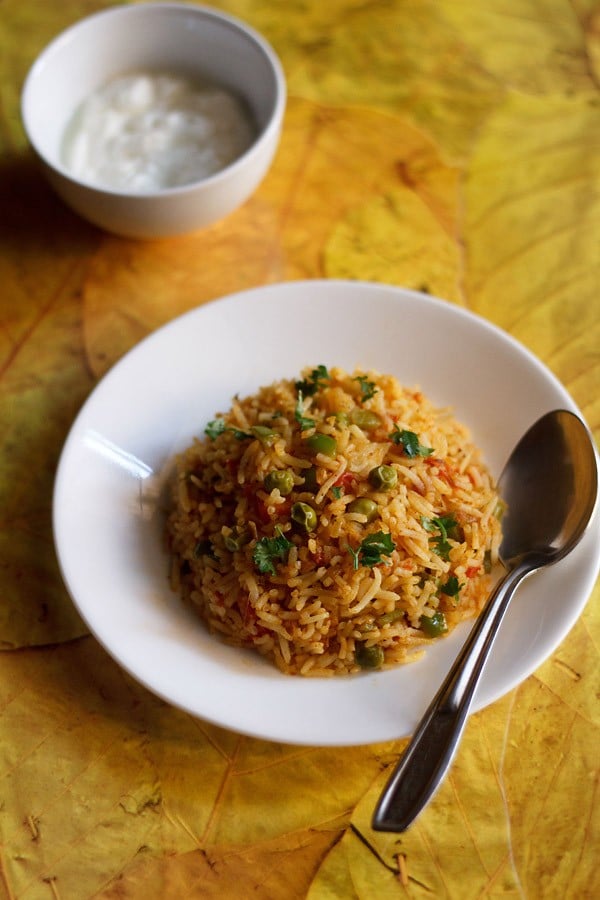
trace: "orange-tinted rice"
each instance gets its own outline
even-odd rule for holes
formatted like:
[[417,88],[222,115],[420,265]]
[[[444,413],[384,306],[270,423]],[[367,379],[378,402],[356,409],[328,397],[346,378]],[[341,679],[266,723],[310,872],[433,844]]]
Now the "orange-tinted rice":
[[[210,630],[230,644],[254,648],[287,673],[313,676],[352,673],[366,667],[391,666],[415,658],[415,651],[432,640],[429,631],[448,633],[459,621],[477,616],[487,595],[501,537],[498,494],[492,478],[468,432],[447,409],[437,409],[417,390],[404,388],[389,374],[306,368],[298,381],[286,380],[261,388],[255,395],[233,401],[230,409],[217,417],[217,436],[204,436],[178,457],[172,508],[168,519],[167,536],[171,559],[171,584],[197,611]],[[287,496],[265,487],[264,478],[274,470],[286,470],[292,475],[293,489]],[[374,562],[360,552],[365,538],[383,536],[392,549]],[[300,501],[316,512],[317,525],[307,533],[292,520],[292,511]],[[390,490],[373,486],[371,472],[382,464],[396,471],[397,484]],[[348,509],[357,498],[371,499],[377,508],[372,522]],[[260,548],[282,546],[286,548],[270,562],[275,573],[259,571]],[[312,434],[327,435],[336,442],[332,456],[310,447]],[[413,435],[408,447],[397,436]]]

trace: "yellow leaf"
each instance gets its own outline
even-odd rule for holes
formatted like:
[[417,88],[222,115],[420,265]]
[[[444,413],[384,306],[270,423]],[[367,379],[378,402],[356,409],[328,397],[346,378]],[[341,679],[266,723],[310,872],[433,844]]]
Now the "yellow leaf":
[[597,824],[594,787],[597,774],[598,729],[566,703],[557,704],[555,696],[533,677],[512,693],[486,710],[471,717],[451,770],[431,802],[404,834],[373,832],[370,817],[393,766],[379,775],[357,805],[344,838],[330,852],[313,881],[311,898],[334,897],[336,886],[352,887],[354,898],[368,900],[372,884],[382,885],[382,897],[393,897],[399,880],[411,897],[454,896],[467,897],[588,896],[588,888],[594,881],[592,846],[596,840]]
[[574,4],[564,0],[491,0],[485,3],[458,4],[452,0],[440,0],[440,15],[459,31],[466,47],[480,58],[482,66],[501,83],[529,93],[551,93],[555,91],[589,90],[595,88],[593,74],[589,68],[586,44],[593,31],[594,0]]
[[314,860],[325,853],[335,838],[331,833],[310,829],[247,847],[200,849],[183,854],[146,859],[142,853],[105,889],[95,894],[98,900],[137,900],[141,895],[148,900],[164,900],[171,897],[204,900],[237,900],[242,897],[281,897],[287,900],[304,900],[314,867]]
[[[0,558],[2,562],[2,602],[0,606],[0,647],[9,648],[71,639],[86,631],[61,582],[55,560],[51,527],[51,508],[54,473],[60,449],[75,414],[93,383],[83,364],[77,293],[84,273],[86,256],[97,242],[97,235],[64,209],[30,163],[15,164],[0,185],[0,205],[12,226],[0,253],[0,279],[3,285],[2,312],[3,326],[0,330],[0,419],[2,423],[2,464],[0,468]],[[26,265],[27,256],[36,261]]]
[[[317,4],[287,4],[285,16],[281,16],[277,5],[252,3],[247,0],[235,0],[226,7],[248,18],[268,36],[284,60],[290,95],[338,107],[384,111],[408,119],[443,145],[448,159],[462,158],[467,155],[480,123],[504,90],[498,78],[482,64],[479,43],[465,41],[462,23],[451,21],[437,0],[405,0],[401,3],[349,4],[343,0]],[[376,133],[370,136],[373,147],[378,143]],[[524,46],[521,50],[526,61],[528,49]]]
[[219,798],[221,785],[230,764],[228,754],[238,737],[202,724],[156,699],[124,674],[90,637],[40,654],[33,651],[0,655],[0,755],[3,778],[3,834],[5,876],[15,895],[34,898],[45,879],[55,879],[60,896],[90,896],[131,863],[165,853],[188,852],[198,847],[211,819],[212,808]]
[[442,162],[430,140],[403,119],[362,109],[333,109],[290,99],[283,141],[272,169],[257,194],[227,220],[203,232],[173,241],[142,243],[108,238],[88,268],[84,296],[84,335],[89,366],[98,377],[143,336],[180,313],[223,294],[274,281],[327,276],[384,280],[432,290],[453,299],[460,299],[460,249],[456,241],[457,172]]
[[155,698],[119,669],[91,637],[40,652],[32,651],[0,655],[0,774],[3,780],[3,840],[5,880],[16,897],[43,897],[43,885],[50,880],[59,896],[92,896],[110,886],[108,896],[134,896],[139,884],[156,885],[156,898],[161,885],[176,885],[184,878],[207,880],[215,895],[237,881],[280,891],[280,896],[303,896],[324,854],[343,832],[352,811],[393,751],[393,745],[346,748],[301,748],[251,740],[196,720]]
[[465,194],[466,210],[466,293],[472,308],[509,331],[545,360],[569,389],[593,427],[600,425],[600,359],[594,349],[600,345],[600,297],[598,293],[598,220],[600,216],[600,156],[592,148],[600,143],[600,118],[596,97],[590,93],[572,97],[556,96],[539,99],[514,94],[491,116],[482,132],[469,169]]
[[555,699],[564,704],[584,720],[600,727],[600,708],[597,701],[597,692],[589,687],[594,683],[594,678],[600,685],[600,662],[597,646],[593,639],[593,635],[598,629],[597,619],[600,611],[600,583],[598,583],[581,618],[575,625],[568,640],[564,641],[555,653],[536,671],[536,676],[542,684],[550,690]]
[[[565,703],[556,703],[556,697],[536,678],[530,678],[518,689],[508,730],[502,769],[514,858],[526,895],[587,897],[596,878],[594,849],[598,838],[597,802],[595,794],[598,766],[599,729]],[[528,710],[529,715],[518,715],[519,709]]]

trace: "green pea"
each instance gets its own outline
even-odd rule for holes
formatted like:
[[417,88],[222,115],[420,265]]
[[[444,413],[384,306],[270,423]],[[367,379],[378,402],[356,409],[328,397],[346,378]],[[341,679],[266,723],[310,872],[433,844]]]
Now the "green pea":
[[432,616],[422,615],[420,619],[420,629],[429,637],[437,637],[444,633],[448,630],[446,620],[443,611],[437,609]]
[[377,669],[381,667],[384,661],[384,654],[382,650],[379,646],[368,646],[362,643],[356,645],[355,654],[355,661],[362,669]]
[[321,453],[328,456],[334,456],[337,450],[337,442],[332,436],[317,432],[307,438],[306,443],[309,448],[316,453]]
[[279,434],[274,430],[266,426],[260,425],[251,426],[251,433],[262,442],[268,445],[273,444]]
[[249,540],[249,535],[245,530],[236,528],[229,534],[224,536],[223,538],[226,549],[231,552],[235,552],[241,549]]
[[491,550],[486,550],[484,553],[484,558],[483,562],[484,568],[484,573],[489,574],[492,570],[492,557]]
[[404,611],[396,609],[391,612],[387,613],[381,615],[378,620],[381,625],[392,624],[404,617]]
[[347,512],[359,514],[365,516],[367,522],[371,522],[378,516],[378,506],[376,502],[368,498],[361,497],[354,500],[347,506]]
[[318,521],[316,511],[309,505],[302,502],[295,502],[291,509],[291,518],[300,529],[308,533],[315,530]]
[[290,494],[294,486],[294,481],[292,473],[288,470],[271,470],[266,476],[264,480],[265,489],[269,492],[277,488],[282,497]]
[[385,491],[390,490],[396,486],[398,478],[396,469],[388,465],[381,465],[372,469],[369,473],[368,478],[370,483],[376,490]]
[[352,423],[356,425],[363,430],[368,431],[374,430],[381,424],[381,420],[377,413],[370,410],[355,407],[352,411],[350,416]]
[[304,480],[303,489],[308,492],[315,494],[317,493],[320,487],[317,477],[317,468],[311,465],[310,469],[304,470]]
[[343,411],[335,412],[335,417],[336,425],[342,428],[347,427],[350,423],[350,417],[348,413]]

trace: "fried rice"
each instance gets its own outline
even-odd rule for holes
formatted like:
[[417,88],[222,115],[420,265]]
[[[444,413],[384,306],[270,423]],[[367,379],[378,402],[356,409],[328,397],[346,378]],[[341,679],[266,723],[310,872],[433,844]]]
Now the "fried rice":
[[243,399],[234,398],[230,409],[217,415],[197,440],[177,458],[172,500],[167,526],[171,587],[200,614],[210,631],[228,643],[257,650],[286,674],[327,676],[388,667],[413,660],[423,646],[449,633],[457,624],[478,614],[490,589],[490,575],[498,557],[502,503],[493,480],[469,434],[448,409],[437,409],[419,390],[402,387],[394,377],[373,371],[347,372],[322,365],[304,370],[298,380],[280,380]]

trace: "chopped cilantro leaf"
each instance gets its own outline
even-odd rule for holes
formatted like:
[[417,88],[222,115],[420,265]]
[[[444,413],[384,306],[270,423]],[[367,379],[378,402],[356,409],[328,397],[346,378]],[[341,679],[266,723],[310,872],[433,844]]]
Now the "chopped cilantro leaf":
[[241,441],[247,439],[253,439],[253,434],[244,431],[233,427],[225,429],[232,432],[236,440]]
[[245,432],[232,426],[227,425],[224,419],[215,419],[208,423],[205,429],[205,433],[211,440],[215,440],[219,435],[225,432],[232,432],[235,438],[240,441],[254,437],[251,433]]
[[458,602],[458,595],[461,589],[464,585],[459,583],[458,578],[454,575],[449,577],[445,584],[441,588],[441,592],[447,596],[453,597]]
[[349,547],[348,549],[352,556],[354,561],[354,570],[358,569],[360,565],[371,567],[387,561],[382,558],[385,556],[390,556],[395,549],[395,545],[389,533],[380,531],[369,535],[364,539],[356,550]]
[[330,376],[325,365],[319,365],[313,370],[306,379],[296,382],[296,389],[301,392],[306,396],[312,396],[330,380]]
[[440,537],[434,540],[433,543],[434,548],[438,556],[444,560],[448,560],[451,548],[451,546],[447,540],[442,535]]
[[217,436],[224,432],[226,429],[226,425],[224,419],[215,419],[208,423],[205,429],[205,433],[211,440],[215,440]]
[[333,488],[332,486],[332,493],[335,499],[340,499],[343,493],[343,491],[342,487],[338,486],[334,486]]
[[353,558],[353,566],[354,570],[358,570],[359,566],[360,546],[356,551],[352,547],[348,547],[349,552]]
[[299,424],[302,431],[312,428],[315,424],[315,420],[303,415],[304,410],[303,405],[303,394],[301,390],[298,390],[298,394],[297,403],[295,409],[295,419]]
[[368,377],[364,376],[358,376],[353,380],[359,382],[361,390],[361,400],[364,401],[370,399],[379,389],[373,381],[368,380]]
[[276,534],[273,538],[263,537],[258,541],[254,549],[253,556],[253,560],[260,573],[276,575],[274,562],[277,560],[282,561],[286,558],[288,552],[292,545],[283,534],[278,526],[275,530]]
[[428,531],[439,531],[446,536],[451,531],[458,525],[455,519],[452,515],[447,515],[443,516],[430,518],[423,516],[421,520],[423,527]]
[[419,456],[425,457],[432,454],[433,449],[425,447],[421,445],[417,434],[411,431],[404,429],[399,429],[398,425],[395,425],[393,430],[389,437],[395,445],[401,446],[406,456],[413,458]]
[[451,531],[457,527],[457,521],[450,515],[432,518],[426,517],[422,517],[421,521],[424,528],[428,531],[440,533],[433,539],[433,546],[437,554],[443,559],[448,559],[451,547],[448,541],[448,536]]

